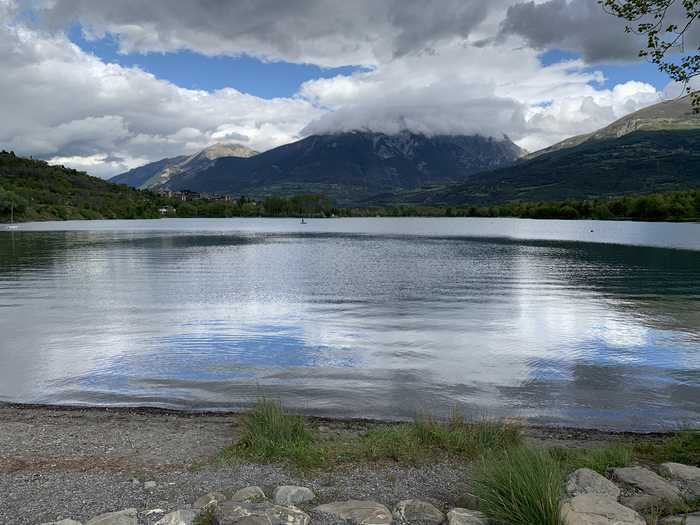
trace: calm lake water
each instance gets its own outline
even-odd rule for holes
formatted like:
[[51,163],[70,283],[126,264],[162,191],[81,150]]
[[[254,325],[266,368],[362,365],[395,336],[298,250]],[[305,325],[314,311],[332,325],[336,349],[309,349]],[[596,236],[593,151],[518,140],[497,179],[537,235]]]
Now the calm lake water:
[[106,221],[23,224],[18,231],[0,231],[0,401],[104,405],[144,405],[186,409],[241,409],[261,395],[278,399],[306,414],[392,419],[409,418],[421,412],[449,413],[455,407],[469,415],[515,416],[541,423],[634,430],[700,425],[700,224],[466,219],[327,219],[300,225],[297,220],[174,220]]

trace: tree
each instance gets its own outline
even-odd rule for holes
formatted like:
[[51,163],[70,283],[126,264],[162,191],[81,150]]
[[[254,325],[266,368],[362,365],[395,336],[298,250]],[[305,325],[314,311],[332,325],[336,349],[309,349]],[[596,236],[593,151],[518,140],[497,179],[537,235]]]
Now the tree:
[[645,57],[655,64],[673,80],[682,84],[691,97],[692,104],[696,112],[700,112],[700,91],[691,87],[691,81],[700,75],[700,47],[686,51],[685,37],[691,27],[700,17],[700,0],[598,0],[606,11],[629,22],[625,29],[626,33],[632,33],[644,36],[647,41],[646,47],[640,50],[640,56]]

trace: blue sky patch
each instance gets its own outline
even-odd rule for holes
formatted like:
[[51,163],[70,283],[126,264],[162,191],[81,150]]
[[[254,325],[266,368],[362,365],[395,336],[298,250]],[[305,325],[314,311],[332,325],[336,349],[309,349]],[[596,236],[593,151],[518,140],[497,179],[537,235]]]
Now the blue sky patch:
[[[602,86],[611,90],[616,85],[632,80],[643,82],[650,84],[660,91],[669,83],[669,79],[667,75],[659,71],[657,66],[643,60],[631,63],[598,64],[587,67],[586,70],[593,71],[601,71],[605,77],[605,81]],[[581,59],[581,55],[577,53],[559,49],[552,49],[544,52],[539,56],[541,62],[543,66],[548,66],[566,61]]]
[[314,65],[283,62],[267,62],[245,55],[234,57],[221,56],[211,57],[185,50],[174,53],[122,54],[118,52],[118,41],[114,36],[108,35],[98,40],[92,41],[85,39],[80,25],[74,25],[68,33],[69,39],[83,50],[96,56],[105,62],[118,64],[125,67],[138,67],[162,79],[184,88],[212,91],[228,87],[262,98],[268,99],[294,96],[305,81],[321,78],[330,78],[340,75],[348,75],[365,69],[358,66],[350,66],[334,68],[324,68]]

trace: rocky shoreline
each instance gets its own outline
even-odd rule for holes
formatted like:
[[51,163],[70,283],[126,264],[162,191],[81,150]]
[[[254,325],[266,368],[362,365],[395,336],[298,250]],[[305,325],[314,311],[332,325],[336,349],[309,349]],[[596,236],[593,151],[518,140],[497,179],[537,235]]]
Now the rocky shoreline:
[[[452,508],[444,512],[431,502],[415,499],[402,500],[396,503],[392,511],[384,504],[370,500],[336,501],[312,506],[317,499],[315,493],[307,487],[284,485],[274,488],[271,500],[259,486],[249,486],[234,491],[226,490],[207,493],[198,498],[191,504],[168,512],[160,507],[140,512],[134,508],[102,514],[87,521],[85,525],[132,525],[158,518],[154,525],[308,525],[312,524],[396,525],[489,525],[490,521],[479,509],[479,498],[471,498],[472,508]],[[609,471],[611,480],[587,468],[578,469],[569,476],[566,483],[567,498],[561,505],[562,525],[648,525],[640,513],[700,498],[700,468],[674,463],[658,465],[658,470],[665,478],[651,470],[641,467],[616,468]],[[700,511],[669,516],[656,521],[660,525],[700,525]],[[71,518],[40,525],[83,525]],[[152,489],[156,486],[154,482],[147,482]]]
[[[485,523],[473,498],[468,497],[467,476],[471,465],[449,461],[428,463],[423,465],[404,465],[388,462],[342,464],[319,472],[302,472],[287,466],[241,461],[224,466],[216,461],[217,454],[238,437],[241,416],[236,414],[195,414],[157,410],[0,406],[0,525],[34,525],[72,519],[63,525],[141,525],[190,523],[205,506],[206,497],[216,501],[218,523],[284,523],[294,524],[317,523],[449,523],[453,525]],[[571,496],[564,511],[570,516],[585,515],[587,510],[601,508],[600,497],[633,513],[656,501],[655,486],[633,481],[641,474],[618,469],[602,479],[619,487],[619,497],[568,489]],[[532,447],[597,447],[635,439],[654,440],[663,438],[661,434],[641,435],[572,429],[527,427],[523,431],[525,441]],[[644,465],[641,477],[661,474],[660,481],[673,487],[684,498],[700,497],[700,477],[683,481],[690,471],[674,466]],[[352,435],[364,433],[370,421],[312,420],[316,430],[329,435]],[[591,474],[577,472],[579,486],[610,486]],[[570,524],[601,524],[615,522],[585,517]],[[252,502],[235,495],[242,489],[254,490],[257,496]],[[298,494],[306,494],[304,501],[297,501]],[[426,514],[417,521],[415,511]]]

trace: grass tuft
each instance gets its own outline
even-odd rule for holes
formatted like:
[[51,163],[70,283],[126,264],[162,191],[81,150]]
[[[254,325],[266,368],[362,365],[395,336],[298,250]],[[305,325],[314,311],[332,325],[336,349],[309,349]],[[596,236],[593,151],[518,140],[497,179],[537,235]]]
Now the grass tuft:
[[513,525],[561,525],[560,504],[562,494],[563,474],[559,464],[548,452],[544,450],[521,447],[485,455],[476,465],[472,484],[473,491],[480,503],[480,508],[493,522]]
[[260,400],[255,405],[244,417],[242,423],[242,434],[240,442],[224,450],[224,457],[241,456],[264,462],[291,462],[300,467],[305,468],[320,466],[324,460],[323,450],[319,447],[315,446],[312,434],[306,427],[303,417],[287,414],[279,403],[267,400]]
[[215,511],[213,507],[207,507],[196,515],[192,523],[194,525],[217,525],[218,521],[215,516]]
[[302,469],[325,467],[347,462],[388,460],[406,464],[417,464],[450,458],[465,462],[475,458],[489,450],[499,450],[519,446],[521,442],[520,426],[513,424],[484,420],[469,423],[456,415],[444,422],[427,417],[420,418],[411,423],[372,425],[363,436],[322,437],[308,429],[304,417],[288,415],[280,404],[267,400],[261,400],[243,417],[239,442],[224,449],[219,458],[223,463],[231,463],[243,458],[260,462],[286,462]]
[[633,450],[631,446],[619,444],[606,447],[586,449],[562,448],[555,448],[548,450],[553,458],[559,462],[565,472],[572,472],[580,468],[588,468],[604,475],[609,468],[625,467],[632,463]]
[[520,428],[515,425],[484,420],[476,422],[465,422],[461,417],[453,417],[449,422],[441,422],[431,418],[421,417],[414,422],[399,425],[379,426],[369,430],[360,442],[360,450],[365,459],[373,461],[384,459],[405,463],[416,464],[433,460],[440,456],[458,456],[465,460],[474,458],[488,450],[498,450],[518,446],[521,442]]
[[700,430],[687,430],[675,434],[658,442],[653,441],[638,443],[634,445],[634,452],[637,457],[656,463],[669,462],[675,462],[700,467]]

